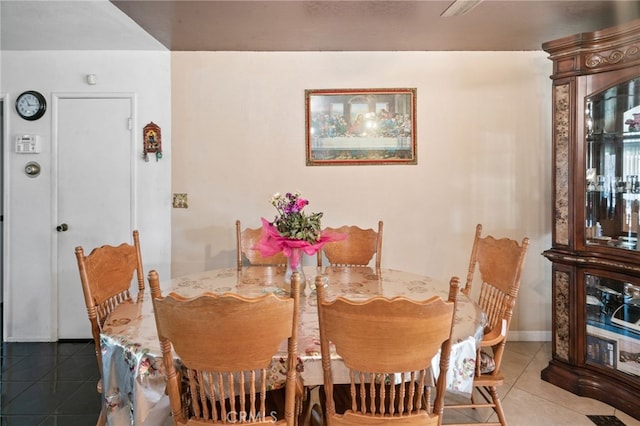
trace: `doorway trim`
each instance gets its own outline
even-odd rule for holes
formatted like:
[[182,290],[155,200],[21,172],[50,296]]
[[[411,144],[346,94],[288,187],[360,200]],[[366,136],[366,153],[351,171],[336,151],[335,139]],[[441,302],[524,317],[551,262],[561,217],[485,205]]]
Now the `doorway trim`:
[[[137,101],[135,93],[123,92],[105,93],[52,92],[51,155],[51,200],[52,218],[51,229],[54,233],[59,220],[58,213],[58,158],[58,143],[59,131],[58,102],[63,99],[128,99],[130,103],[131,116],[128,124],[130,131],[130,168],[131,174],[130,203],[131,207],[130,218],[132,229],[137,229],[137,190],[137,167],[138,163],[137,146],[137,138],[136,111]],[[51,297],[56,307],[51,310],[51,330],[54,340],[58,341],[59,313],[57,307],[57,302],[59,294],[58,271],[58,240],[57,236],[51,239],[51,249],[52,259],[51,263],[52,291]]]
[[9,169],[8,165],[9,151],[8,122],[7,124],[8,117],[6,105],[8,105],[8,99],[6,93],[0,92],[0,196],[0,214],[3,218],[0,222],[0,242],[1,246],[0,251],[0,313],[2,324],[0,328],[0,342],[4,342],[4,336],[7,336],[6,329],[7,325],[4,302],[7,298],[7,291],[5,283],[7,282],[7,267],[8,263],[6,257],[9,251],[7,239],[5,206],[7,206],[8,198],[8,192],[7,187],[8,176],[7,172]]

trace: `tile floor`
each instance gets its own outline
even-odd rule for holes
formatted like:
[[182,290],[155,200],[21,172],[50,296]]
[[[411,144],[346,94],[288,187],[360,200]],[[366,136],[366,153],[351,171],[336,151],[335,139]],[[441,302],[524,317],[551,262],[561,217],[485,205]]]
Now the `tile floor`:
[[[540,379],[540,372],[547,366],[551,356],[551,344],[547,342],[507,342],[502,368],[505,378],[505,384],[499,388],[499,392],[507,420],[513,426],[576,426],[580,425],[591,426],[595,424],[586,415],[615,416],[623,424],[629,426],[640,425],[639,421],[612,407],[590,398],[580,397],[565,391]],[[448,410],[445,407],[444,424],[449,423],[471,421],[475,418],[486,420],[489,416],[493,422],[498,418],[490,409],[466,410]]]
[[3,343],[0,362],[1,369],[0,374],[0,426],[34,426],[38,425],[57,426],[84,426],[95,425],[100,409],[100,397],[96,389],[99,376],[92,340],[78,342],[32,343]]
[[[98,378],[92,341],[37,343],[3,343],[0,361],[1,368],[0,381],[0,426],[33,426],[40,425],[73,426],[95,426],[100,406],[100,400],[95,388]],[[512,426],[595,425],[586,415],[614,416],[627,426],[640,425],[640,421],[634,419],[622,412],[595,400],[576,396],[541,380],[540,371],[546,366],[551,355],[550,343],[541,342],[508,342],[502,368],[508,381],[500,390],[506,416]],[[473,417],[482,418],[495,417],[488,409],[463,412],[445,410],[444,422],[473,421]]]

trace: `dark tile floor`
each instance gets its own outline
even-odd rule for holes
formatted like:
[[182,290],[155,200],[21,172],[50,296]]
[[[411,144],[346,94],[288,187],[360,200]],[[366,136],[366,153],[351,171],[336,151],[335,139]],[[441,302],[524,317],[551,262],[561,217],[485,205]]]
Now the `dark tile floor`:
[[92,341],[62,341],[51,343],[2,343],[2,350],[0,360],[0,426],[6,426],[92,426],[96,424],[100,407],[100,396],[96,390],[99,374]]

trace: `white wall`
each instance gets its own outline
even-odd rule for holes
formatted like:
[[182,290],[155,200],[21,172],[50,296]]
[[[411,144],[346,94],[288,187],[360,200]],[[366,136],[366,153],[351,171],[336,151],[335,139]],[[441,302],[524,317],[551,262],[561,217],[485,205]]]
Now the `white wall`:
[[[135,221],[143,240],[142,254],[146,270],[157,269],[162,276],[170,276],[171,136],[170,52],[60,51],[3,51],[1,61],[1,92],[6,95],[5,109],[8,139],[5,144],[5,230],[6,247],[4,287],[5,323],[5,340],[28,341],[56,340],[56,333],[51,320],[56,314],[54,265],[53,250],[56,241],[55,212],[51,211],[52,201],[52,154],[50,149],[52,126],[50,110],[41,120],[30,122],[19,119],[12,106],[17,95],[25,90],[33,89],[42,92],[48,100],[48,109],[52,108],[51,94],[59,92],[67,93],[134,93],[136,97],[135,123],[140,125],[134,131],[138,154],[142,149],[142,126],[152,120],[162,127],[164,159],[157,163],[153,161],[137,167],[137,196],[138,216]],[[23,170],[26,157],[14,153],[10,142],[18,134],[39,134],[42,139],[44,151],[36,156],[44,172],[36,179],[26,178]],[[98,85],[88,86],[84,76],[91,73],[97,75]]]
[[[446,280],[453,274],[465,279],[475,224],[482,223],[486,234],[520,239],[527,235],[531,240],[510,339],[549,340],[551,327],[550,263],[539,254],[550,246],[551,220],[551,63],[542,52],[172,52],[173,139],[173,192],[188,192],[189,208],[172,210],[172,273],[176,276],[234,264],[235,248],[234,221],[240,218],[246,226],[259,226],[261,216],[270,217],[275,213],[267,201],[272,193],[299,190],[310,200],[309,211],[324,211],[323,226],[354,224],[373,228],[379,219],[385,220],[382,267],[403,269]],[[392,87],[417,87],[417,165],[307,167],[305,163],[304,89],[331,88],[387,88]]]
[[[103,52],[3,52],[0,59],[1,93],[6,94],[7,134],[38,133],[47,141],[51,135],[50,114],[27,127],[10,106],[20,92],[33,87],[49,97],[52,92],[136,92],[138,123],[156,122],[162,126],[165,157],[158,163],[138,168],[138,227],[144,236],[143,255],[146,269],[159,269],[161,276],[174,276],[235,264],[234,220],[239,218],[247,225],[259,226],[259,217],[274,215],[267,198],[275,191],[299,190],[311,200],[310,211],[324,211],[324,226],[338,226],[349,222],[373,228],[379,218],[385,221],[383,266],[424,273],[443,280],[455,274],[465,278],[475,223],[484,223],[485,233],[519,239],[526,235],[532,238],[513,324],[511,339],[534,340],[549,339],[551,327],[550,263],[539,254],[550,246],[551,218],[551,63],[542,52]],[[417,87],[418,166],[305,167],[304,89]],[[8,150],[6,162],[6,193],[7,264],[4,305],[11,305],[5,340],[49,340],[53,334],[48,321],[55,307],[52,303],[51,249],[55,238],[49,175],[33,180],[23,179],[22,160]],[[171,192],[188,192],[189,209],[170,209]],[[99,85],[91,88],[83,79],[88,72],[98,74]],[[42,153],[44,170],[50,167],[49,153]],[[25,296],[36,292],[39,297],[27,305]]]

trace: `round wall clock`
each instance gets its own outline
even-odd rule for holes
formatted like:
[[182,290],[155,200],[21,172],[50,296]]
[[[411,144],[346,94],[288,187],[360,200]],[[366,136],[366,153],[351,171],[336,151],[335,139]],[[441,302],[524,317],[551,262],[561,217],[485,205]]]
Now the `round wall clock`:
[[46,101],[43,95],[36,91],[25,91],[18,96],[15,106],[17,112],[23,119],[32,121],[41,118],[44,114],[46,110]]

